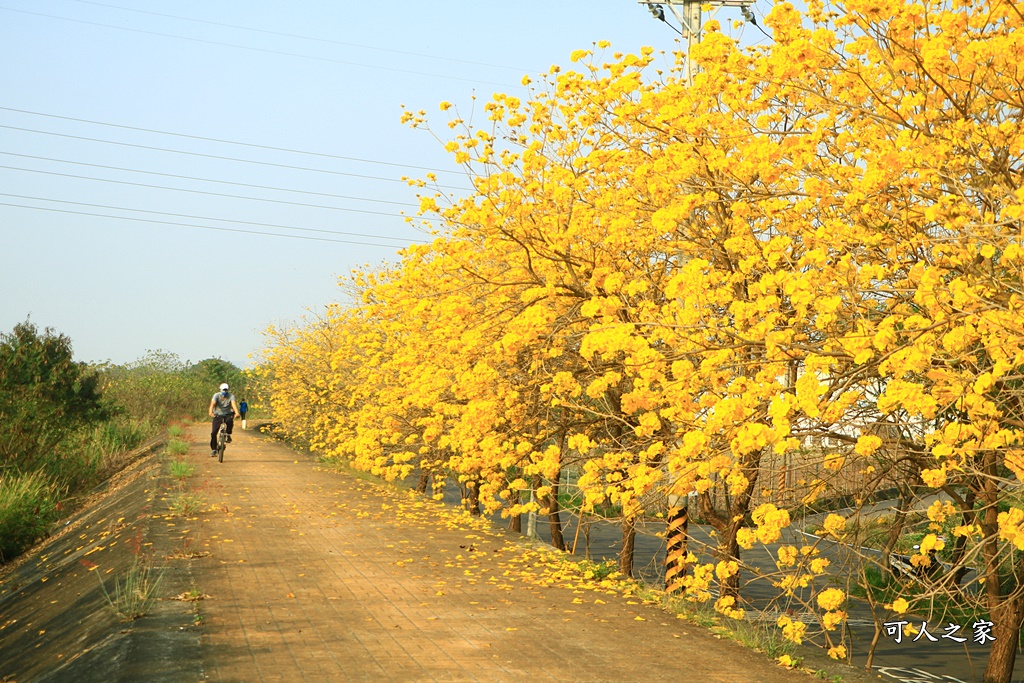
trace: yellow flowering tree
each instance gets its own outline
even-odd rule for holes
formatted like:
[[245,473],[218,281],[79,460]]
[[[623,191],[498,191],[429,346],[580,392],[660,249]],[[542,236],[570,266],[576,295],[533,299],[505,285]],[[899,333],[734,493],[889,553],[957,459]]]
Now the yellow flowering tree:
[[[356,274],[360,300],[288,334],[272,331],[266,366],[276,412],[286,431],[324,453],[392,478],[419,472],[459,481],[473,510],[548,513],[556,545],[562,546],[558,496],[567,472],[576,472],[585,510],[609,502],[623,511],[622,571],[629,574],[635,523],[671,496],[695,495],[701,518],[713,526],[719,547],[702,563],[689,546],[675,552],[693,567],[685,582],[690,598],[705,599],[717,581],[722,614],[742,616],[743,548],[770,545],[779,570],[770,577],[782,596],[816,612],[830,654],[842,658],[846,592],[820,579],[846,570],[854,583],[865,565],[833,566],[820,552],[823,542],[855,547],[872,520],[857,511],[873,494],[897,490],[899,516],[882,548],[891,553],[912,514],[926,515],[928,527],[910,563],[928,578],[887,603],[902,611],[920,608],[931,598],[971,601],[963,586],[968,567],[981,567],[979,605],[997,626],[985,680],[1006,680],[1024,615],[1024,504],[1012,495],[1024,469],[1024,249],[1021,245],[1024,51],[1020,8],[1007,0],[911,3],[898,0],[856,0],[836,9],[812,0],[804,13],[781,1],[766,20],[773,44],[743,50],[711,21],[692,57],[698,68],[691,80],[683,63],[659,72],[652,51],[606,57],[599,50],[574,53],[579,71],[550,70],[524,100],[497,94],[483,106],[487,122],[473,127],[445,103],[454,138],[443,143],[473,181],[474,192],[454,198],[421,182],[421,209],[445,225],[432,245],[410,247],[396,268]],[[789,543],[794,507],[820,502],[854,505],[854,511],[823,516],[821,541]],[[797,497],[767,473],[782,458],[809,472]],[[808,638],[807,625],[785,617],[777,624],[793,641]],[[405,121],[425,128],[425,115],[407,113]],[[939,579],[933,568],[941,557],[950,567]]]

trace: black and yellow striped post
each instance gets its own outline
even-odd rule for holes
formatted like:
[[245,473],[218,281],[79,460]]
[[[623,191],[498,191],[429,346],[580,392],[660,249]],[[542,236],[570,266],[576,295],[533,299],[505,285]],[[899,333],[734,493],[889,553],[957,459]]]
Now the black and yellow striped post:
[[686,575],[687,565],[686,559],[688,552],[688,505],[686,496],[669,495],[668,500],[666,543],[666,593],[671,594],[679,594],[685,591],[683,580]]

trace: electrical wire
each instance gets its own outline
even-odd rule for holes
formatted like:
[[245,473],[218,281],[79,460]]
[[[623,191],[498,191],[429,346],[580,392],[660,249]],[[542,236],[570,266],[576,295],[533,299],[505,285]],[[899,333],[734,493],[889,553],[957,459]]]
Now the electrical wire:
[[237,29],[266,34],[356,48],[429,59],[511,70],[521,73],[527,72],[532,70],[515,67],[438,56],[340,41],[296,34],[255,28],[226,23],[197,19],[190,17],[160,13],[87,0],[75,0],[80,3],[168,18],[222,27]]
[[[87,137],[8,125],[0,123],[0,128],[86,141],[157,151],[258,165],[349,177],[353,177],[371,180],[409,184],[405,180],[345,172],[290,165],[271,162],[253,160],[181,150]],[[472,191],[466,188],[443,185],[437,185],[437,187],[462,191]]]
[[410,207],[418,207],[414,203],[359,197],[344,195],[262,185],[183,175],[83,162],[16,153],[12,152],[0,151],[1,155],[89,167],[166,177],[194,181],[223,184],[258,189],[295,193],[341,199],[385,204]]
[[95,208],[142,213],[189,219],[224,222],[299,231],[340,235],[397,241],[404,243],[414,242],[426,244],[425,240],[412,239],[343,231],[310,228],[222,218],[176,213],[90,203],[31,196],[0,192],[0,196],[38,201],[42,201]]
[[359,209],[320,205],[283,200],[236,195],[199,190],[156,185],[120,180],[109,179],[63,173],[59,172],[0,165],[0,169],[4,169],[64,177],[100,182],[110,183],[155,189],[167,190],[221,197],[281,204],[311,208],[325,209],[353,213],[405,218],[405,215]]
[[0,110],[103,126],[150,133],[154,133],[182,138],[221,143],[254,148],[349,161],[440,173],[463,175],[463,172],[449,169],[437,169],[406,164],[353,157],[251,143],[174,132],[112,123],[32,111],[9,107],[0,106]]
[[251,51],[345,65],[405,74],[495,86],[508,89],[521,89],[521,84],[511,84],[403,69],[301,54],[196,38],[161,32],[145,30],[59,16],[26,10],[0,6],[0,10],[77,23],[149,35],[171,38],[203,44],[215,45]]
[[397,249],[396,245],[333,239],[327,238],[264,232],[243,229],[208,226],[133,217],[118,216],[71,210],[0,202],[0,206],[6,206],[36,210],[130,221],[178,226],[224,232],[249,234],[303,240],[380,247],[392,249]]

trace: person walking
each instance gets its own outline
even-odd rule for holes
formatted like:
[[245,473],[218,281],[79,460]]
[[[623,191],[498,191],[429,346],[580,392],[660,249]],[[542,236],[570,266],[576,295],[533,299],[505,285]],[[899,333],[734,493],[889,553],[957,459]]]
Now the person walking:
[[242,421],[242,427],[244,431],[246,428],[246,416],[248,408],[247,401],[243,398],[239,404],[239,408],[240,418]]
[[226,425],[228,443],[230,444],[234,417],[240,413],[234,395],[230,393],[228,383],[221,383],[219,392],[213,395],[209,405],[209,416],[213,418],[211,436],[211,457],[217,457],[217,434],[222,423]]

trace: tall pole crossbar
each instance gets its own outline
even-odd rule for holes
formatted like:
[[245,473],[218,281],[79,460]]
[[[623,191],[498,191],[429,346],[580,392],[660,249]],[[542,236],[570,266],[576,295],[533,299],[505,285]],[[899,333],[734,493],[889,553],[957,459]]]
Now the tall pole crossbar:
[[682,27],[683,36],[686,42],[687,75],[688,80],[692,83],[694,69],[690,57],[692,49],[701,39],[702,16],[702,7],[706,5],[715,9],[722,7],[737,7],[742,10],[745,18],[753,16],[749,6],[753,4],[752,0],[711,0],[704,2],[697,0],[638,0],[638,4],[646,5],[650,8],[657,9],[657,12],[651,11],[654,16],[660,18],[664,21],[664,15],[660,8],[667,6]]

